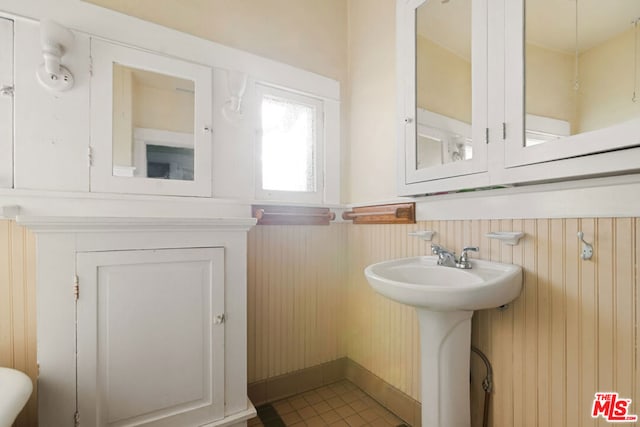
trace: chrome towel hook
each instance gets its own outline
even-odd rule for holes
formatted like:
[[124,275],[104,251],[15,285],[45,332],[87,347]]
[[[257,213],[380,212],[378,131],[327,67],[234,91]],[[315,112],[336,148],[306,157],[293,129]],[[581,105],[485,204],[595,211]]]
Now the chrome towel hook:
[[584,234],[581,230],[577,234],[578,237],[582,243],[582,251],[581,258],[584,260],[590,260],[593,256],[593,246],[584,240]]

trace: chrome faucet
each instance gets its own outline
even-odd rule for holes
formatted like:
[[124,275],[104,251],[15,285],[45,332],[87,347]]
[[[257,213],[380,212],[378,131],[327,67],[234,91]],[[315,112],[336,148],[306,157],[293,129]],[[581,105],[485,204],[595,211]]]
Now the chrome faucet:
[[450,267],[456,267],[457,260],[456,259],[455,253],[446,249],[441,246],[436,244],[432,244],[431,247],[432,253],[438,257],[437,265],[440,265]]
[[472,267],[468,255],[468,251],[478,252],[480,248],[476,247],[464,247],[461,254],[460,258],[456,259],[455,252],[450,251],[437,244],[432,244],[431,249],[433,254],[438,256],[437,264],[443,266],[459,268],[464,269],[469,269]]

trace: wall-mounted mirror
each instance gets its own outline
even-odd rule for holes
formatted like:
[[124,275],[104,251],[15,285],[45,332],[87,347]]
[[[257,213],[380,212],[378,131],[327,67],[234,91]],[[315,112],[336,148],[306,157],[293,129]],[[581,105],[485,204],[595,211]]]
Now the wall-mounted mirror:
[[91,81],[91,149],[92,153],[91,190],[102,192],[195,196],[211,196],[212,109],[213,99],[211,68],[190,62],[97,39],[91,39],[93,70]]
[[446,1],[438,0],[428,0],[417,7],[415,40],[416,52],[416,144],[416,155],[417,169],[427,168],[454,162],[469,160],[473,157],[471,133],[472,107],[471,0]]
[[640,93],[638,72],[640,49],[638,45],[640,10],[640,0],[617,0],[613,2],[597,0],[525,0],[525,78],[526,82],[525,99],[526,113],[524,146],[529,147],[553,141],[561,142],[565,137],[606,128],[640,117]]
[[113,176],[185,180],[194,180],[194,122],[195,86],[193,81],[173,76],[144,70],[114,63],[113,71]]

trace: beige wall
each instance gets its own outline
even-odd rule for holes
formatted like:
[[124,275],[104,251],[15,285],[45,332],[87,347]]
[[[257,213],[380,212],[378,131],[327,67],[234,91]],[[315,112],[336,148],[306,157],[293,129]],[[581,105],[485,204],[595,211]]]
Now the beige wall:
[[86,1],[226,45],[280,61],[344,82],[346,73],[346,36],[347,20],[345,0],[149,0],[84,0]]
[[396,197],[396,104],[395,9],[395,0],[349,0],[349,73],[350,91],[349,136],[348,143],[350,151],[347,168],[348,192],[345,200],[355,203],[383,200]]

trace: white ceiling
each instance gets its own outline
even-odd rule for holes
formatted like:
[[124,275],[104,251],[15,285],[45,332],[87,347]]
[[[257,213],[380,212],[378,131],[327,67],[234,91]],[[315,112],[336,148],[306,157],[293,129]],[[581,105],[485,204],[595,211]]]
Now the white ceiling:
[[[570,53],[575,52],[576,1],[578,9],[578,48],[581,53],[619,34],[631,29],[633,20],[640,18],[640,0],[526,0],[526,42],[550,49]],[[440,0],[428,0],[418,8],[417,19],[418,33],[465,58],[470,58],[470,44],[471,0],[450,0],[444,3]]]

